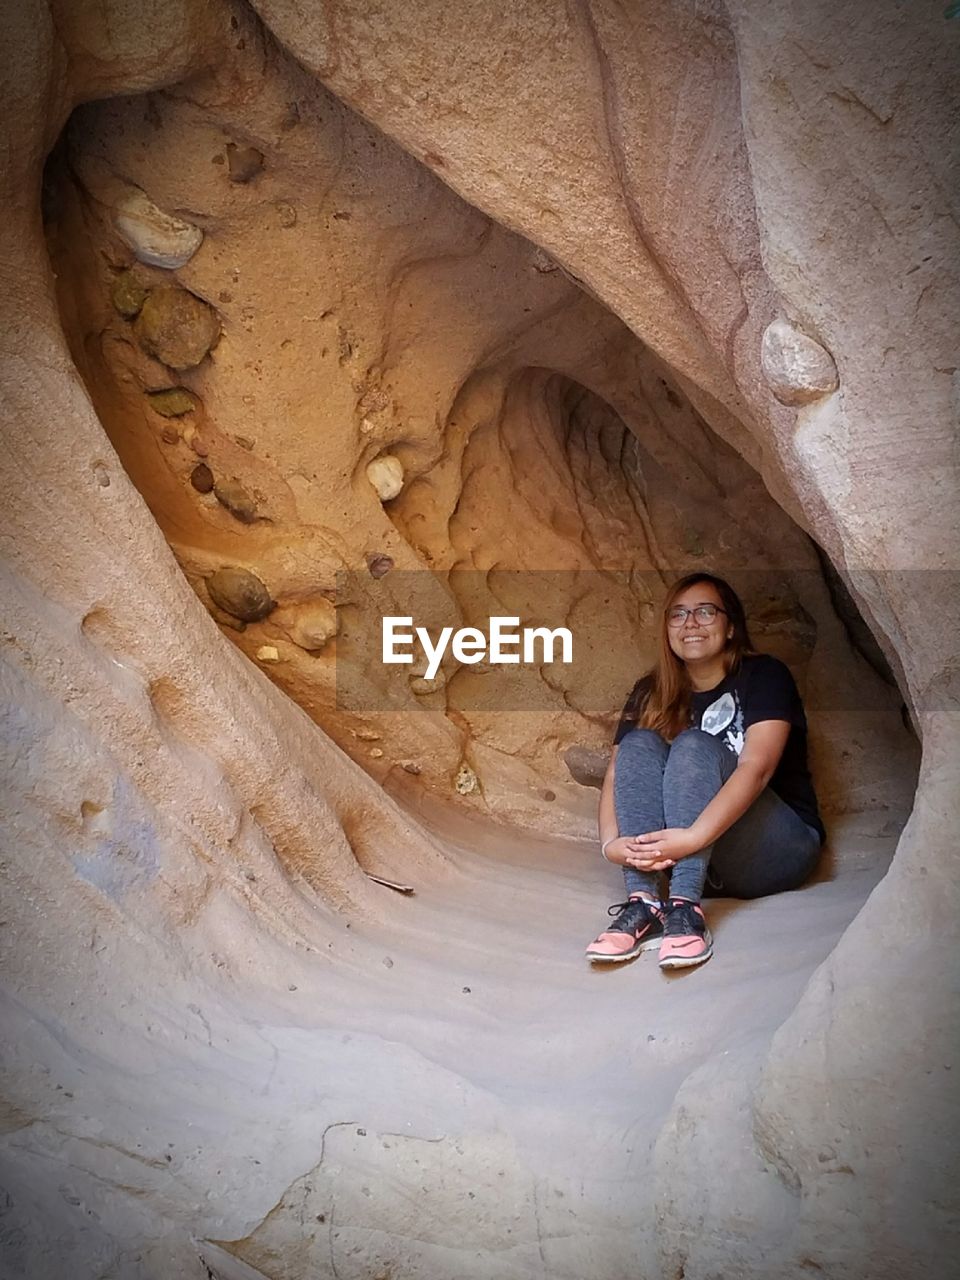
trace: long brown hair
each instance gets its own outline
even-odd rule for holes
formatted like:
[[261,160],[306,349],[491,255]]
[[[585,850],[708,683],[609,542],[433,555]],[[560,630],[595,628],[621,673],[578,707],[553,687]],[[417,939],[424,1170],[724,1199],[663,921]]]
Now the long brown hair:
[[649,689],[637,713],[637,722],[640,727],[653,729],[670,741],[689,726],[691,687],[685,664],[672,650],[669,644],[667,618],[676,598],[690,587],[700,583],[712,584],[721,599],[728,625],[733,631],[723,655],[727,674],[736,671],[744,655],[753,651],[743,606],[737,594],[725,580],[708,573],[694,573],[681,578],[669,591],[664,602],[661,618],[657,662],[648,674]]

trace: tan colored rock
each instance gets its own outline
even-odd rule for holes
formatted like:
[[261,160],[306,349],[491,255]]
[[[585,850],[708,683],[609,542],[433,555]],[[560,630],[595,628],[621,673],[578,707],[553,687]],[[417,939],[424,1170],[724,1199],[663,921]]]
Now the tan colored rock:
[[185,387],[173,387],[154,391],[148,391],[147,395],[149,406],[155,412],[166,418],[181,417],[196,410],[200,404],[198,398]]
[[461,795],[468,795],[477,791],[479,787],[479,781],[475,772],[468,764],[464,763],[459,768],[455,779],[454,786],[457,793]]
[[385,454],[374,459],[367,465],[366,472],[367,478],[382,502],[387,502],[397,497],[403,489],[404,479],[403,467],[399,459],[393,455]]
[[186,265],[198,250],[203,240],[203,232],[200,228],[158,208],[141,189],[135,187],[119,203],[115,213],[115,224],[120,235],[133,251],[138,260],[146,264],[169,269],[177,269]]
[[176,370],[190,369],[199,364],[216,344],[220,335],[220,320],[214,309],[190,292],[176,286],[163,286],[151,290],[135,322],[135,332],[140,345],[147,354]]
[[776,398],[783,404],[793,406],[805,405],[832,393],[839,385],[838,373],[832,356],[823,346],[784,319],[777,319],[767,326],[763,334],[761,352],[761,365],[765,379]]
[[111,300],[118,313],[126,319],[133,319],[139,314],[147,295],[147,288],[134,271],[126,270],[118,275],[111,290]]
[[256,502],[243,485],[233,478],[215,482],[213,490],[218,502],[238,520],[243,524],[252,524],[258,517],[258,510]]
[[286,633],[292,642],[308,652],[321,651],[336,634],[338,625],[336,607],[327,599],[318,599],[305,604],[287,607],[279,611],[274,620]]
[[237,567],[226,567],[218,570],[207,579],[206,586],[209,596],[217,606],[234,617],[248,623],[261,620],[273,610],[274,604],[264,583],[254,574],[248,570]]
[[264,645],[257,648],[256,653],[257,660],[264,663],[275,663],[280,661],[280,655],[279,651],[275,646],[269,645]]

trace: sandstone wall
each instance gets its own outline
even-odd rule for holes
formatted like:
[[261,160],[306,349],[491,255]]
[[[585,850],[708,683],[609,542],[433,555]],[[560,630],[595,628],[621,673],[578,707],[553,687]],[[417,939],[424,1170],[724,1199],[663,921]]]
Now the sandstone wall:
[[[231,1246],[205,1272],[290,1274],[326,1253],[296,1253],[294,1201],[362,1094],[382,1131],[408,1113],[431,1144],[428,1105],[465,1139],[437,1150],[439,1177],[457,1169],[455,1199],[479,1173],[512,1170],[523,1246],[497,1275],[581,1274],[583,1240],[603,1240],[608,1272],[634,1256],[666,1275],[935,1275],[952,1253],[955,1118],[949,1081],[956,971],[941,945],[956,915],[956,474],[950,394],[956,222],[947,166],[953,27],[899,4],[673,6],[258,3],[267,32],[239,4],[103,6],[25,4],[6,15],[3,285],[5,750],[4,871],[14,908],[3,931],[11,1051],[3,1114],[11,1266],[149,1277],[200,1266],[192,1232]],[[920,792],[891,869],[802,993],[790,977],[738,1049],[651,1060],[659,1136],[638,1212],[630,1162],[611,1192],[605,1106],[623,1132],[622,1087],[573,1125],[609,1065],[593,1058],[603,1028],[550,1061],[589,1061],[586,1082],[543,1103],[534,1047],[553,1044],[509,977],[446,1051],[437,1027],[457,1018],[434,941],[443,916],[404,916],[361,867],[455,896],[465,870],[409,815],[470,765],[482,786],[461,799],[466,810],[548,830],[588,821],[587,796],[555,763],[564,744],[603,736],[562,691],[534,727],[508,728],[461,704],[456,672],[433,715],[379,727],[335,708],[325,652],[298,643],[328,625],[332,576],[388,554],[395,567],[439,567],[451,611],[465,608],[446,575],[463,562],[488,575],[498,564],[487,521],[536,532],[509,543],[512,569],[542,553],[573,568],[663,572],[722,532],[742,566],[811,570],[800,599],[775,582],[768,632],[804,666],[808,693],[870,714],[829,725],[819,748],[823,778],[839,769],[835,804],[875,805],[912,782],[909,738],[895,728],[898,699],[848,647],[808,543],[759,489],[755,473],[842,568],[903,683],[924,739]],[[226,562],[255,571],[281,608],[240,630],[209,617],[211,575]],[[580,1225],[542,1204],[529,1168],[551,1166],[536,1118],[571,1123],[562,1192],[576,1198]],[[154,260],[136,275],[175,314],[150,329],[115,292],[146,219]],[[191,338],[188,314],[213,352],[173,378],[144,351]],[[404,490],[381,502],[365,469],[385,448],[403,465]],[[498,1247],[507,1223],[494,1206],[468,1241],[469,1256]],[[183,417],[165,418],[150,394],[183,386],[198,399]],[[87,102],[51,164],[41,233],[41,168],[74,107]],[[399,1010],[381,939],[412,964]],[[728,1013],[756,975],[747,974],[692,1026]],[[209,303],[217,318],[163,292],[173,282]],[[358,1228],[357,1265],[382,1257]],[[367,1187],[359,1178],[346,1202],[357,1223]],[[345,108],[353,108],[437,176],[432,176]],[[799,604],[817,626],[783,632]],[[268,1170],[257,1169],[243,1132],[263,1145]],[[337,1157],[352,1172],[363,1164],[349,1143]],[[490,923],[490,951],[516,947]],[[191,481],[202,462],[222,493]]]
[[[858,661],[838,627],[812,546],[765,492],[755,472],[718,439],[691,402],[700,395],[538,249],[485,218],[315,83],[253,21],[240,18],[218,67],[182,89],[90,106],[77,113],[47,175],[47,228],[71,350],[126,470],[143,494],[187,575],[228,636],[376,778],[401,792],[456,799],[460,807],[564,834],[593,832],[596,797],[571,779],[563,758],[570,747],[602,748],[622,697],[652,658],[652,620],[667,575],[699,564],[732,573],[747,598],[757,643],[790,661],[814,701],[821,793],[829,810],[908,804],[911,746],[899,721],[899,698]],[[380,587],[394,612],[457,627],[505,610],[573,628],[578,661],[513,681],[448,661],[434,682],[416,665],[399,694],[375,643],[354,660],[358,631],[377,622],[365,609],[368,573],[389,573]],[[254,575],[265,602],[232,617],[214,596],[224,568]],[[178,316],[176,340],[159,346],[149,330],[177,300],[193,308],[198,348],[191,353]],[[370,480],[378,467],[394,467],[385,498]],[[884,760],[867,748],[871,732],[891,744]]]

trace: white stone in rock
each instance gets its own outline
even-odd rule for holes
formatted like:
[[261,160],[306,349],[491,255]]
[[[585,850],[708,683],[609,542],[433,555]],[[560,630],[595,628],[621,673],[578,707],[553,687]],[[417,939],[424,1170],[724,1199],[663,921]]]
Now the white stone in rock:
[[402,491],[404,480],[403,468],[399,459],[393,455],[386,454],[378,457],[369,463],[366,469],[366,475],[383,503],[396,497]]
[[335,606],[328,599],[318,599],[290,610],[280,621],[292,642],[310,653],[322,650],[337,632],[338,622]]
[[479,781],[475,772],[470,766],[465,763],[460,766],[456,776],[455,783],[455,788],[458,793],[462,795],[470,794],[477,790],[479,785]]
[[761,365],[764,376],[774,396],[783,404],[793,406],[808,404],[835,391],[839,384],[838,372],[832,355],[818,342],[802,332],[788,321],[782,318],[773,321],[764,332],[761,345]]
[[158,208],[140,188],[131,188],[116,207],[114,219],[117,230],[140,262],[168,269],[175,269],[183,266],[193,257],[203,240],[203,230]]

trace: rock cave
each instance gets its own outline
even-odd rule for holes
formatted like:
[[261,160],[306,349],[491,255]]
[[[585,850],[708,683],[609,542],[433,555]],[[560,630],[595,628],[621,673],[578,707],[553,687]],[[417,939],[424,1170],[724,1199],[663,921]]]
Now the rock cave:
[[[958,1231],[957,965],[952,955],[959,769],[957,432],[956,6],[783,0],[460,0],[18,0],[4,12],[3,307],[3,1045],[0,1276],[33,1280],[789,1280],[948,1276]],[[670,582],[700,568],[723,572],[744,596],[757,646],[789,663],[809,709],[812,765],[829,835],[824,865],[802,890],[710,908],[720,951],[701,971],[668,977],[643,960],[603,973],[584,964],[583,947],[619,877],[597,854],[597,790],[623,695],[654,657],[655,621]],[[485,663],[385,671],[370,620],[412,601],[431,624],[466,626],[500,612],[571,628],[580,661],[504,677]]]

